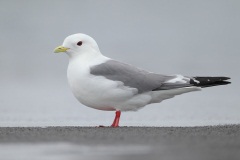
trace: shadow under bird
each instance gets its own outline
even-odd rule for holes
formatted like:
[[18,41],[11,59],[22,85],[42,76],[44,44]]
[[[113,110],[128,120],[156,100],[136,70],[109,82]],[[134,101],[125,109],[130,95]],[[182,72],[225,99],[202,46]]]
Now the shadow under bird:
[[166,99],[173,98],[174,96],[189,92],[201,90],[201,88],[223,85],[229,84],[228,77],[195,77],[179,75],[164,75],[150,72],[112,59],[105,56],[101,53],[95,40],[86,34],[77,33],[66,37],[62,45],[54,49],[54,53],[65,52],[69,57],[69,63],[67,73],[68,81],[71,89],[74,95],[78,100],[78,101],[87,106],[95,109],[109,111],[116,111],[116,115],[111,127],[118,127],[121,113],[121,111],[126,111],[137,110],[151,103],[158,103]]

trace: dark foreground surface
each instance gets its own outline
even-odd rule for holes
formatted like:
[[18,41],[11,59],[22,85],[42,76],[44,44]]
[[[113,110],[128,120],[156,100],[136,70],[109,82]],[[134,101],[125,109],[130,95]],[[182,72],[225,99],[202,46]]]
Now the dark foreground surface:
[[108,160],[118,160],[122,159],[137,160],[152,160],[150,159],[163,160],[240,160],[240,125],[230,125],[228,126],[194,127],[131,127],[109,128],[79,127],[58,127],[36,128],[29,127],[9,128],[0,128],[0,159],[8,160],[12,159],[22,160],[33,159],[37,160],[39,159],[60,160],[64,159],[71,160],[87,160],[101,159]]

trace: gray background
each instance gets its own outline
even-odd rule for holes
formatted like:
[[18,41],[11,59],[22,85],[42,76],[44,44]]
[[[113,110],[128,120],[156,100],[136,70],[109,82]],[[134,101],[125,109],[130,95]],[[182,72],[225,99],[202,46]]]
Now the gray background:
[[91,36],[97,41],[101,51],[106,56],[155,72],[166,74],[180,74],[192,76],[198,75],[203,76],[231,76],[232,85],[208,88],[200,92],[195,92],[179,96],[159,104],[150,105],[137,112],[122,113],[121,125],[176,126],[186,126],[209,125],[240,123],[239,90],[239,78],[240,24],[240,0],[201,0],[197,1],[187,0],[150,0],[114,1],[110,0],[54,1],[34,1],[0,0],[0,6],[0,126],[33,126],[70,125],[93,126],[100,124],[109,125],[113,119],[114,113],[95,110],[81,105],[73,96],[67,84],[66,71],[68,63],[68,57],[63,54],[53,54],[53,50],[56,46],[61,45],[65,37],[71,34],[82,32]]

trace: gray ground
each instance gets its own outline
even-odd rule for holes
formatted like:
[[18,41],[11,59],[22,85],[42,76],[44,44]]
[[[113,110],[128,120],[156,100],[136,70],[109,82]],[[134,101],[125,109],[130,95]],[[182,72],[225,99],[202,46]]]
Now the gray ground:
[[225,160],[229,159],[234,160],[240,159],[240,125],[231,125],[227,126],[192,127],[131,127],[109,128],[79,127],[62,127],[32,128],[34,127],[24,128],[20,127],[16,128],[0,128],[0,159],[8,160],[13,159],[47,159],[51,160],[72,159],[102,159],[106,160],[111,159],[123,159],[138,160],[145,159],[182,160]]

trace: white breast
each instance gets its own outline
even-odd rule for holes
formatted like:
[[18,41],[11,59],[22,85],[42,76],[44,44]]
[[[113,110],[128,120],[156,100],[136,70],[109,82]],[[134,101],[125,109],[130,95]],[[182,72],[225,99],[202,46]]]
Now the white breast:
[[109,80],[104,77],[100,76],[94,76],[90,74],[90,67],[104,62],[108,60],[108,57],[101,56],[93,60],[89,61],[85,61],[80,57],[76,57],[69,61],[68,72],[67,71],[68,77],[68,81],[71,89],[76,98],[83,104],[90,107],[97,109],[104,110],[112,110],[121,109],[126,106],[126,102],[130,100],[137,93],[137,89],[133,88],[125,87],[122,82],[115,81]]

